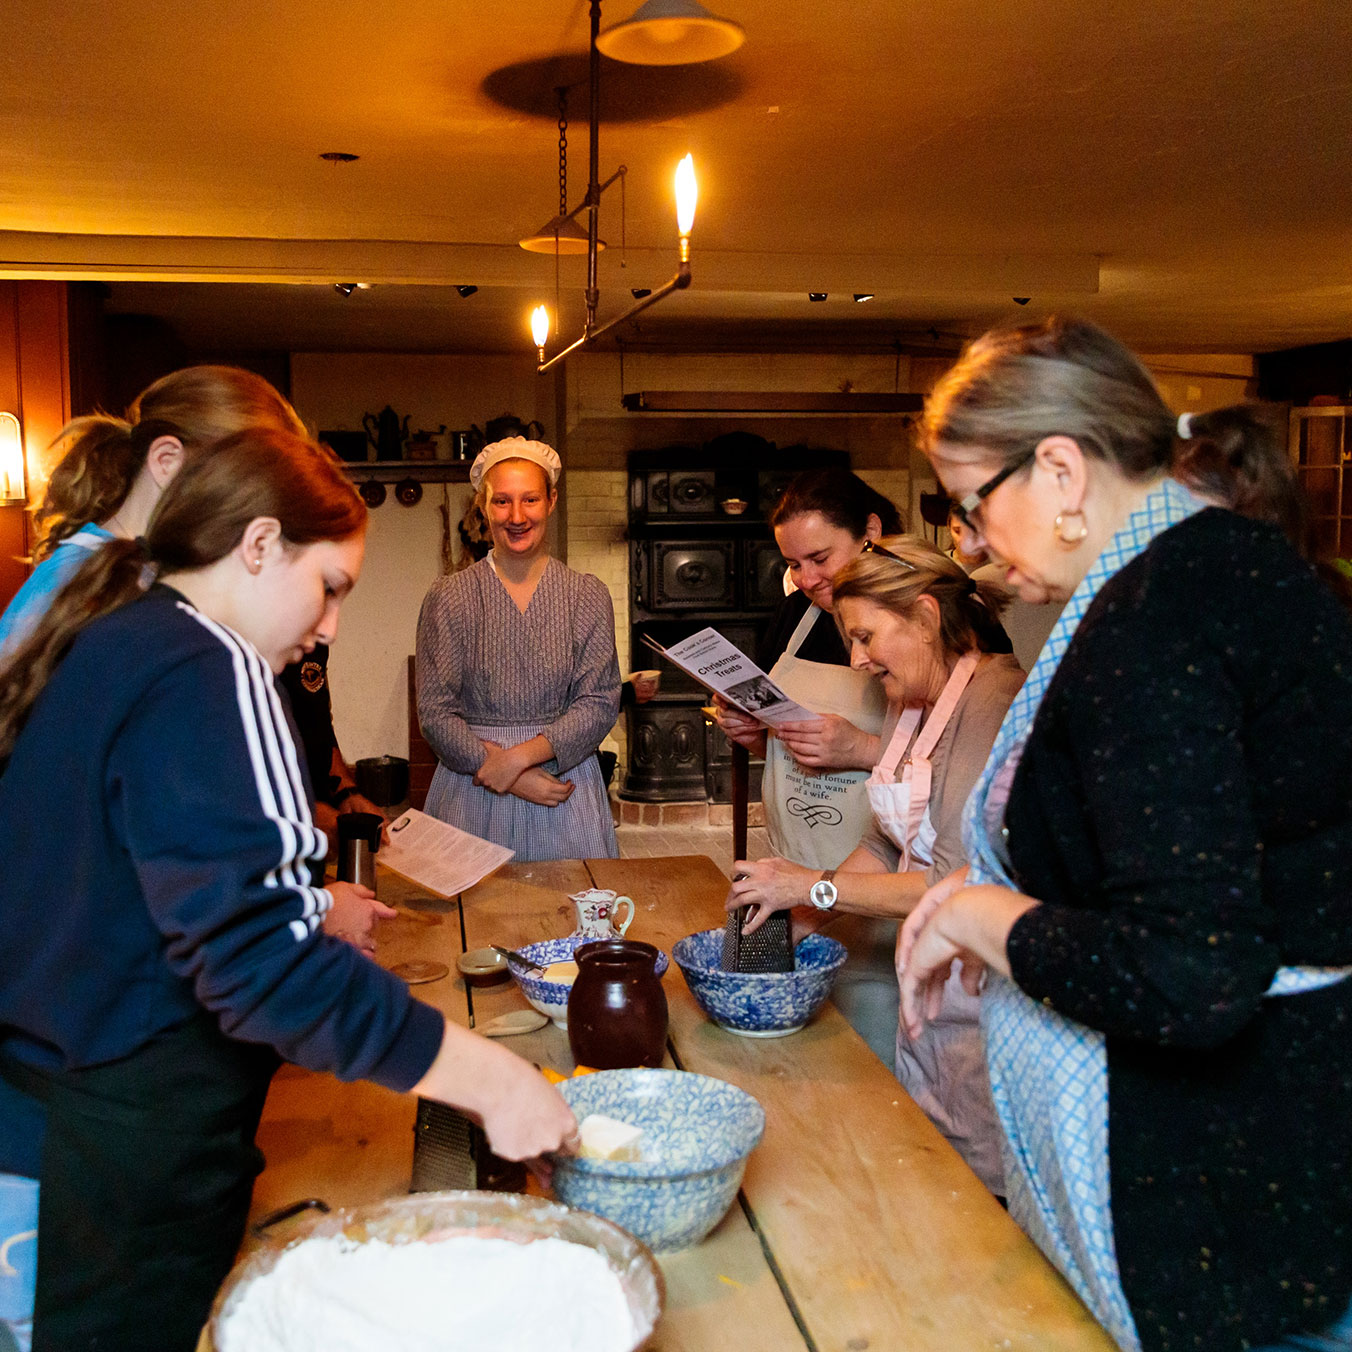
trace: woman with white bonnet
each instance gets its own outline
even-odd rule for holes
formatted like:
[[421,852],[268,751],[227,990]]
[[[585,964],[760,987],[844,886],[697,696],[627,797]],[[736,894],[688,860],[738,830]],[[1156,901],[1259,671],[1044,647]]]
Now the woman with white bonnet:
[[549,445],[514,435],[486,446],[472,464],[470,478],[489,526],[493,548],[480,563],[435,582],[424,601],[419,620],[416,655],[418,707],[422,731],[440,761],[424,807],[427,812],[477,836],[514,849],[519,860],[618,856],[617,841],[596,749],[619,715],[620,682],[611,598],[599,578],[571,570],[548,554],[547,525],[556,505],[561,461]]

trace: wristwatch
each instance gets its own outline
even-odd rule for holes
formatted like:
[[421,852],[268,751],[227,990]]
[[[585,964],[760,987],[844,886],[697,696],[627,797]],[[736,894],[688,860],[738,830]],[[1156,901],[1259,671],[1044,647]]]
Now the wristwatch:
[[808,896],[813,906],[821,910],[830,910],[835,906],[838,895],[838,891],[832,880],[835,874],[836,869],[827,869],[819,881],[812,885]]

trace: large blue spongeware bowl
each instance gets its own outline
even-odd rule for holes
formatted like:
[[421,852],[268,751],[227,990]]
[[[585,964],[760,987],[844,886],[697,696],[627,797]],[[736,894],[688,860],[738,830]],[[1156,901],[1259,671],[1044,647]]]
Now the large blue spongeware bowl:
[[580,1121],[594,1112],[642,1128],[638,1161],[627,1162],[554,1155],[553,1191],[566,1205],[594,1213],[622,1227],[655,1251],[677,1250],[698,1243],[725,1215],[737,1194],[749,1155],[762,1137],[766,1115],[756,1099],[739,1088],[712,1077],[665,1069],[629,1069],[598,1072],[561,1083],[559,1089]]
[[[538,973],[529,973],[522,963],[513,958],[507,960],[510,972],[531,1005],[549,1018],[560,1028],[567,1028],[567,1004],[572,985],[543,980]],[[577,949],[586,944],[598,942],[595,936],[570,935],[562,938],[520,946],[517,951],[531,961],[543,966],[573,959]],[[666,953],[659,951],[654,967],[659,978],[667,970],[669,963]]]
[[716,1023],[731,1032],[750,1037],[779,1037],[801,1030],[828,996],[848,953],[842,943],[821,934],[808,935],[795,948],[795,970],[790,973],[744,973],[723,971],[721,964],[724,930],[720,928],[692,934],[675,943],[672,954],[700,1008]]

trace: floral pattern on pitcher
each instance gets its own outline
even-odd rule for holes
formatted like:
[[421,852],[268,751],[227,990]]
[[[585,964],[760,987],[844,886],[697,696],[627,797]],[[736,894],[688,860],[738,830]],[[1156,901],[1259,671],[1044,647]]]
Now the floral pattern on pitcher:
[[[632,922],[635,907],[631,898],[617,895],[613,890],[593,888],[571,895],[570,899],[574,904],[576,924],[573,934],[596,938],[612,938],[624,935]],[[622,908],[628,908],[621,922],[616,917]]]

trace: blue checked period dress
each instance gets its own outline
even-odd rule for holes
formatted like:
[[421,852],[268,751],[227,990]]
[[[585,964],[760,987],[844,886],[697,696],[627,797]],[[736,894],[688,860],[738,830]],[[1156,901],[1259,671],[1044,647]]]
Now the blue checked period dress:
[[[609,802],[596,751],[618,717],[620,686],[612,601],[602,581],[550,559],[525,612],[521,612],[494,572],[491,554],[468,569],[437,579],[424,599],[418,626],[416,664],[419,717],[423,733],[439,760],[424,811],[466,831],[512,849],[521,861],[619,855]],[[513,746],[542,732],[549,738],[556,756],[541,767],[577,787],[559,806],[544,806],[476,786],[472,777],[483,759],[483,740]]]

